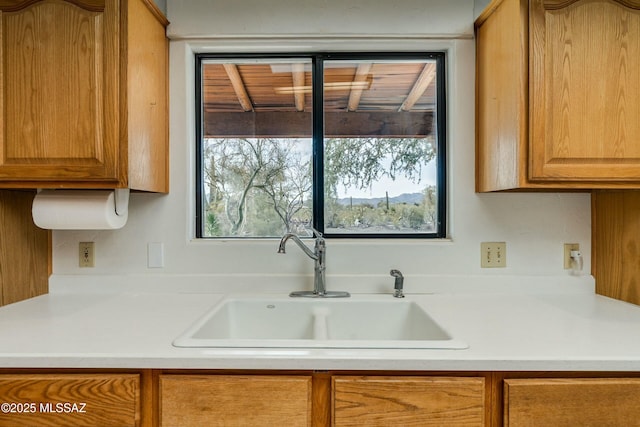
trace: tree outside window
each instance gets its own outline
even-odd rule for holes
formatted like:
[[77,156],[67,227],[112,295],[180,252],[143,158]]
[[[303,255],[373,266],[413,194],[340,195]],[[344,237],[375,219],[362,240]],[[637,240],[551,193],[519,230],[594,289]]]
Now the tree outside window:
[[438,73],[443,61],[442,55],[416,54],[401,58],[396,55],[361,58],[357,55],[345,58],[271,58],[257,57],[237,58],[199,57],[200,76],[199,159],[198,237],[279,237],[288,232],[309,236],[310,225],[330,236],[371,237],[440,237],[444,234],[443,112],[442,104],[443,82]]

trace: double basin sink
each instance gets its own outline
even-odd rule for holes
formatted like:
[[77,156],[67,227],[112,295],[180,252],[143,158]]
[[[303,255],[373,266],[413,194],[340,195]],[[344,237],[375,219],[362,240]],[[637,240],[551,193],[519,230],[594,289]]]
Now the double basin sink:
[[405,299],[394,298],[388,295],[355,295],[347,299],[297,299],[282,297],[230,297],[223,300],[192,325],[172,343],[177,347],[216,348],[220,347],[257,348],[381,348],[420,349],[465,349],[467,345],[451,336],[416,302]]

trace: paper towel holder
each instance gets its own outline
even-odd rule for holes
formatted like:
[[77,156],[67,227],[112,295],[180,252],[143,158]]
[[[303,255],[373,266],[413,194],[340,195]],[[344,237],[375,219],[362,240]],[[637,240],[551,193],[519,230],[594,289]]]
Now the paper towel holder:
[[111,230],[123,228],[128,219],[128,213],[130,189],[125,188],[117,189],[97,189],[93,190],[77,189],[39,189],[33,201],[32,208],[32,217],[35,225],[43,229],[60,230]]
[[[130,190],[129,188],[115,188],[114,191],[114,199],[115,211],[116,215],[121,216],[128,216],[128,210]],[[43,190],[41,189],[37,189],[37,193]]]

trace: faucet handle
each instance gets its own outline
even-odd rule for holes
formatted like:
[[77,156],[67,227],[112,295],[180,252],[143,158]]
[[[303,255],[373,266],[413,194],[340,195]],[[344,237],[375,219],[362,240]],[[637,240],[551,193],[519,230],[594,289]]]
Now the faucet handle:
[[323,238],[323,234],[316,229],[312,226],[311,227],[312,233],[315,237],[319,238]]

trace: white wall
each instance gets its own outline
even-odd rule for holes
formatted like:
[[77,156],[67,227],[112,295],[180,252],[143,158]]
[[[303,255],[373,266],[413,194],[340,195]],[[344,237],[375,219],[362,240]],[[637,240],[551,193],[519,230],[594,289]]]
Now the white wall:
[[479,15],[490,2],[492,0],[474,0],[474,20]]
[[473,0],[270,0],[167,0],[167,13],[170,21],[169,36],[173,38],[194,38],[218,36],[227,37],[239,35],[261,37],[277,35],[327,37],[338,35],[432,35],[472,34]]
[[166,0],[154,0],[154,2],[162,12],[166,15],[167,11],[167,7]]
[[[475,194],[474,186],[474,42],[471,37],[474,11],[474,1],[385,1],[345,0],[264,2],[257,0],[235,1],[190,1],[168,0],[168,16],[171,21],[170,97],[171,191],[169,195],[132,194],[128,224],[119,231],[54,232],[54,277],[80,276],[88,279],[114,275],[146,278],[191,275],[201,276],[242,273],[262,275],[283,274],[311,274],[313,264],[293,246],[286,256],[276,254],[277,241],[193,241],[193,189],[194,127],[193,50],[234,51],[302,51],[331,49],[360,50],[446,49],[448,53],[448,107],[449,211],[450,239],[439,241],[346,241],[329,240],[328,245],[328,275],[374,274],[387,276],[390,268],[399,268],[407,275],[516,275],[567,276],[562,264],[563,242],[579,242],[585,256],[585,272],[590,271],[590,198],[588,194],[540,193]],[[481,241],[506,241],[508,252],[506,269],[480,269],[480,248]],[[77,268],[78,241],[96,241],[96,268]],[[147,269],[147,242],[164,242],[165,268]],[[203,37],[207,31],[216,36],[196,41],[188,38],[196,34]],[[356,37],[344,35],[347,29],[361,31]],[[447,32],[459,36],[438,39]],[[396,37],[405,31],[412,35],[406,38]],[[455,24],[450,29],[446,24],[448,19]],[[303,34],[293,37],[296,30]]]

